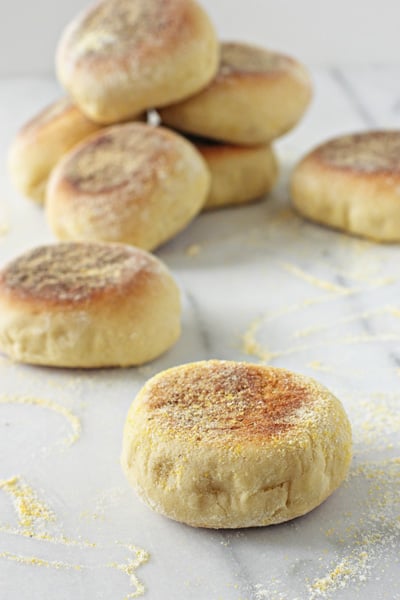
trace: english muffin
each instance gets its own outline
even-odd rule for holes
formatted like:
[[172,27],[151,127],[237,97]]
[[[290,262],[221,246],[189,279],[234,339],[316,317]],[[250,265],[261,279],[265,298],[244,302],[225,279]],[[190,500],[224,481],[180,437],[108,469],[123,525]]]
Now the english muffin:
[[77,17],[64,31],[57,52],[57,70],[60,81],[83,112],[94,121],[106,124],[111,124],[132,118],[144,110],[156,106],[163,106],[183,99],[203,88],[215,75],[218,64],[218,43],[214,29],[204,10],[193,0],[104,0]]
[[305,514],[323,502],[341,483],[346,476],[351,458],[351,428],[342,405],[329,391],[312,379],[278,368],[225,361],[206,361],[177,367],[158,374],[145,385],[132,405],[125,425],[122,456],[122,466],[128,479],[142,499],[155,510],[171,518],[196,527],[217,528],[234,528],[262,526],[283,522]]
[[203,208],[209,190],[210,174],[202,157],[188,141],[168,130],[137,123],[109,127],[89,138],[64,157],[52,173],[47,190],[47,216],[52,229],[59,240],[88,240],[127,243],[149,250],[153,250],[174,236],[188,224]]
[[291,193],[294,206],[303,216],[321,224],[380,242],[400,242],[400,131],[387,130],[366,132],[338,137],[319,146],[305,157],[294,170],[291,183]]
[[248,203],[261,198],[271,191],[276,182],[278,175],[278,163],[271,145],[253,146],[240,146],[213,142],[209,140],[200,138],[190,138],[204,159],[211,173],[211,187],[203,210],[207,210]]
[[77,107],[73,105],[69,99],[63,98],[48,106],[24,126],[19,131],[10,149],[9,156],[9,170],[15,187],[23,194],[40,204],[44,204],[47,181],[50,173],[61,157],[82,140],[98,130],[100,126],[86,118]]
[[180,296],[178,288],[168,270],[159,260],[142,250],[118,244],[80,243],[65,243],[39,247],[25,253],[8,264],[0,272],[0,349],[16,361],[46,366],[88,368],[138,365],[151,360],[162,354],[178,339],[180,332]]
[[287,132],[295,126],[307,108],[311,97],[311,83],[306,69],[297,61],[281,54],[243,43],[223,43],[221,47],[221,62],[216,78],[204,90],[188,99],[162,109],[160,113],[163,123],[185,132],[239,145],[256,145],[265,144]]

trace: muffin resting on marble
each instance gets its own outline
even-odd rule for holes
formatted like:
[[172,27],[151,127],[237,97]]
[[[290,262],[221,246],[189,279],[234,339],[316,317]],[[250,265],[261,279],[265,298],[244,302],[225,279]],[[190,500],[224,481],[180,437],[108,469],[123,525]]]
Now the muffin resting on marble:
[[160,110],[161,119],[164,124],[185,132],[239,145],[255,145],[266,144],[284,134],[295,126],[303,115],[311,100],[312,89],[309,75],[305,67],[293,58],[260,47],[238,42],[223,42],[221,46],[221,57],[218,73],[212,82],[203,90],[189,98]]
[[142,250],[121,244],[84,243],[63,243],[39,247],[25,253],[12,261],[0,271],[0,349],[15,360],[26,363],[59,367],[91,368],[138,365],[154,359],[166,351],[180,336],[180,293],[170,273],[160,260]]
[[380,242],[400,242],[400,131],[383,130],[366,132],[338,137],[319,146],[305,157],[294,170],[291,183],[291,194],[295,208],[304,216],[318,223]]
[[153,509],[171,518],[196,527],[217,528],[234,528],[260,526],[280,523],[307,513],[321,503],[341,484],[347,473],[351,458],[351,427],[342,405],[329,391],[312,379],[277,368],[224,361],[210,361],[183,365],[158,374],[144,386],[129,411],[124,431],[122,465],[128,479],[140,497]]

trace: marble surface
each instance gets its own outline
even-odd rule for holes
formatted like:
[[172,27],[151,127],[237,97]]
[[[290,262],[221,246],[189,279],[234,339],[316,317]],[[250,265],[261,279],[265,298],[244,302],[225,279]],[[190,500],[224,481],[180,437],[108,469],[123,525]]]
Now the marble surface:
[[[268,199],[252,206],[202,215],[183,233],[157,253],[174,272],[183,292],[184,306],[182,339],[169,353],[145,368],[85,373],[20,366],[0,357],[0,597],[13,600],[128,599],[142,594],[153,600],[284,600],[328,598],[347,599],[400,599],[399,537],[400,479],[400,293],[399,266],[400,246],[380,246],[306,223],[290,210],[287,188],[290,166],[310,147],[332,135],[374,127],[400,125],[400,102],[398,86],[400,67],[315,70],[316,95],[312,108],[298,129],[276,145],[283,165],[280,183]],[[227,532],[195,530],[158,516],[140,503],[123,478],[119,466],[122,427],[128,407],[147,378],[162,369],[185,362],[213,357],[261,362],[289,368],[317,378],[341,398],[352,421],[354,433],[354,459],[349,479],[328,501],[308,515],[287,524],[268,528]],[[60,92],[52,79],[12,79],[0,81],[0,262],[31,246],[52,240],[41,209],[20,197],[11,188],[4,165],[7,147],[19,125]]]

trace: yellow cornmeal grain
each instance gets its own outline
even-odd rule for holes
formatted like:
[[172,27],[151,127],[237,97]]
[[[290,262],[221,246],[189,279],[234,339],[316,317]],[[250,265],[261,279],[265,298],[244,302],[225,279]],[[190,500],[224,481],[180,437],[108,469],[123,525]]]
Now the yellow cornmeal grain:
[[[19,477],[16,476],[0,482],[0,488],[11,496],[14,502],[15,509],[19,519],[19,528],[12,528],[1,524],[0,531],[55,544],[85,548],[96,548],[97,544],[81,540],[72,540],[64,536],[55,537],[46,531],[40,531],[45,525],[56,522],[56,517],[49,507],[39,499],[35,491]],[[111,568],[119,570],[129,576],[130,585],[135,587],[135,592],[128,594],[124,600],[129,600],[143,595],[146,589],[136,576],[135,570],[150,559],[150,555],[144,550],[133,545],[117,544],[133,553],[134,557],[125,563],[111,563],[104,565],[99,565],[95,568]],[[26,565],[55,569],[72,570],[93,569],[84,565],[67,563],[60,561],[54,561],[32,556],[17,555],[9,552],[1,552],[0,558]]]
[[72,433],[65,439],[65,443],[67,446],[71,446],[79,440],[81,432],[81,424],[79,418],[68,409],[61,405],[53,401],[37,398],[26,396],[10,396],[0,395],[0,404],[12,404],[32,406],[50,410],[60,415],[66,419],[72,429]]
[[[345,324],[379,315],[394,315],[394,309],[390,307],[384,306],[378,308],[353,314],[347,317],[342,318],[320,325],[296,331],[293,335],[294,338],[305,337],[324,331],[328,331],[334,328],[335,326]],[[400,317],[400,311],[398,311],[399,315]]]
[[263,324],[263,318],[258,318],[251,323],[246,331],[242,337],[242,351],[249,356],[253,356],[263,361],[267,362],[271,359],[271,354],[257,341],[256,336]]
[[0,558],[26,565],[56,569],[57,570],[63,569],[64,570],[82,570],[83,567],[81,565],[77,565],[61,562],[63,561],[50,561],[36,557],[32,556],[26,556],[18,555],[7,552],[0,553]]
[[126,491],[122,488],[109,488],[90,501],[91,506],[90,509],[83,510],[79,516],[81,519],[106,521],[106,511],[109,506],[117,506],[123,497]]
[[10,227],[9,223],[0,220],[0,236],[5,236],[9,233],[10,229]]
[[221,52],[220,67],[215,79],[219,80],[228,77],[232,74],[243,73],[267,73],[279,71],[286,68],[290,65],[290,61],[287,57],[277,53],[238,43],[222,43]]
[[7,293],[15,295],[19,298],[24,297],[47,301],[84,303],[94,295],[115,286],[123,287],[126,281],[130,280],[133,274],[138,274],[144,269],[149,267],[154,269],[153,263],[149,257],[143,253],[136,253],[132,250],[122,245],[116,244],[111,246],[102,244],[79,242],[48,245],[36,248],[27,252],[10,262],[2,271],[3,286]]
[[130,586],[135,587],[135,591],[126,595],[123,600],[130,600],[142,596],[145,592],[145,588],[136,575],[136,571],[139,567],[149,561],[150,555],[142,549],[132,545],[124,545],[124,547],[134,554],[134,558],[125,563],[111,563],[104,565],[99,565],[96,567],[92,567],[82,564],[67,563],[62,561],[54,561],[41,558],[34,556],[29,556],[19,555],[8,552],[0,552],[0,558],[10,561],[16,562],[23,565],[61,570],[74,570],[78,571],[105,568],[115,569],[122,572],[129,577]]
[[[390,333],[377,336],[363,336],[343,338],[332,338],[314,345],[297,346],[281,351],[271,352],[256,339],[258,333],[264,325],[286,315],[297,313],[311,306],[332,302],[332,294],[307,299],[301,302],[286,306],[272,313],[259,317],[251,322],[241,337],[242,343],[241,349],[244,354],[255,357],[264,362],[268,362],[272,359],[302,351],[306,351],[315,347],[322,347],[327,346],[331,343],[341,343],[345,344],[392,341],[398,341],[400,337],[395,334]],[[392,278],[376,281],[370,288],[340,288],[335,290],[338,296],[348,295],[352,296],[378,288],[393,282]],[[338,323],[345,323],[352,320],[356,320],[370,314],[391,314],[396,316],[397,308],[384,306],[339,320]],[[293,337],[305,337],[323,329],[328,330],[331,324],[327,324],[319,327],[311,328],[297,332]],[[289,263],[284,263],[289,270],[304,280],[309,274],[305,273]],[[332,291],[330,282],[322,281],[323,288]]]
[[[313,297],[291,305],[285,306],[277,311],[271,313],[267,313],[263,316],[251,322],[246,331],[242,336],[243,344],[243,351],[250,356],[254,356],[263,360],[269,360],[271,354],[264,349],[254,338],[263,325],[290,314],[298,313],[308,307],[322,304],[332,302],[332,294],[327,294],[321,296]],[[384,278],[373,282],[370,287],[362,288],[343,288],[344,292],[337,292],[338,296],[347,295],[351,296],[360,294],[383,287],[396,281],[394,278]],[[375,309],[377,313],[384,313],[393,314],[397,309],[393,307],[382,307]],[[294,267],[298,275],[298,268],[285,262],[290,268]],[[329,288],[332,284],[329,282],[323,282],[328,284]],[[305,274],[300,270],[303,276]],[[354,319],[357,316],[353,315]]]
[[[343,518],[348,518],[354,521],[345,529],[343,538],[338,535],[334,526],[325,531],[325,535],[331,537],[337,536],[336,542],[344,545],[343,550],[338,557],[337,562],[332,564],[327,574],[313,580],[308,586],[308,600],[336,597],[339,590],[364,584],[378,563],[384,569],[384,559],[387,552],[397,547],[400,530],[399,514],[400,504],[400,457],[396,456],[388,459],[366,461],[354,466],[350,471],[347,487],[357,482],[368,485],[353,513],[345,514],[338,520],[341,527]],[[377,441],[383,441],[383,446],[389,440],[388,436],[400,430],[399,420],[393,420],[388,406],[376,407],[374,401],[363,401],[363,406],[358,407],[361,413],[370,412],[367,416],[372,427],[376,426],[375,436],[368,441],[361,437],[359,442],[356,437],[356,456],[358,447],[375,450]],[[375,418],[375,414],[384,414],[384,419]],[[355,434],[360,427],[352,427]]]
[[242,338],[244,341],[242,348],[243,352],[250,356],[254,356],[263,361],[268,362],[274,359],[312,350],[316,348],[324,348],[336,345],[353,345],[373,343],[382,343],[392,341],[400,341],[400,334],[387,333],[380,335],[370,335],[339,337],[328,338],[322,342],[318,342],[311,344],[296,345],[283,350],[269,351],[262,346],[255,338],[255,333],[259,327],[251,327]]
[[99,544],[86,540],[75,540],[63,535],[55,536],[48,532],[37,532],[26,530],[20,527],[12,527],[8,525],[0,524],[0,532],[17,536],[33,539],[39,541],[48,542],[55,545],[72,546],[82,548],[96,548]]
[[333,369],[327,365],[325,365],[322,361],[316,360],[314,360],[307,364],[307,367],[311,368],[317,371],[330,373],[328,372],[333,372]]
[[185,251],[186,255],[192,258],[195,257],[200,254],[201,250],[201,245],[199,244],[193,244],[189,246],[188,246]]
[[19,519],[19,525],[29,533],[33,532],[37,526],[46,523],[55,521],[55,516],[45,503],[39,500],[33,489],[26,483],[16,476],[5,481],[0,481],[0,488],[9,494],[13,499]]
[[400,134],[396,131],[374,131],[369,133],[353,134],[339,137],[331,140],[320,146],[313,152],[324,165],[332,166],[340,168],[347,168],[364,173],[383,173],[387,176],[394,175],[400,171]]
[[[145,591],[145,587],[138,578],[135,571],[142,565],[149,561],[150,555],[144,550],[135,546],[126,544],[117,544],[127,549],[134,554],[133,558],[124,563],[119,563],[115,562],[104,564],[100,564],[94,567],[82,564],[75,564],[58,561],[49,560],[33,556],[18,555],[8,552],[4,552],[0,553],[0,558],[29,566],[48,568],[59,570],[74,570],[115,569],[120,571],[129,577],[129,582],[132,587],[135,587],[135,591],[126,595],[123,600],[130,600],[142,596]],[[16,530],[8,530],[0,527],[0,531],[4,531],[21,535],[39,540],[52,542],[58,544],[78,546],[84,548],[94,548],[98,545],[88,542],[82,542],[70,540],[66,538],[54,538],[47,534],[36,534],[27,530],[19,532]]]
[[142,596],[145,592],[145,586],[137,579],[136,571],[139,567],[147,563],[150,558],[150,554],[144,550],[133,545],[120,544],[134,554],[134,558],[129,561],[125,564],[113,563],[107,564],[108,567],[116,569],[129,576],[130,584],[136,588],[135,592],[129,594],[125,596],[124,600],[130,600]]
[[290,263],[282,262],[281,265],[283,269],[300,279],[318,288],[337,294],[344,295],[348,295],[350,291],[349,289],[343,286],[335,284],[331,282],[320,279],[309,273]]
[[313,600],[325,595],[327,591],[332,592],[344,587],[347,582],[353,577],[357,577],[359,581],[364,581],[369,572],[368,559],[369,557],[367,552],[363,551],[358,554],[354,553],[350,556],[343,559],[324,577],[314,580],[309,587],[309,600]]

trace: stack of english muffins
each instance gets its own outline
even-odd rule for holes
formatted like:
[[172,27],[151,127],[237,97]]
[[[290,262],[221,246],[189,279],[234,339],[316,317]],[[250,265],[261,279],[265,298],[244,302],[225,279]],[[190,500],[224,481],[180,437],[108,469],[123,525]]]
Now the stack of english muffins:
[[[0,350],[21,363],[72,368],[124,367],[143,364],[158,357],[175,343],[181,332],[180,290],[165,265],[149,253],[178,233],[202,210],[249,202],[271,191],[279,170],[271,143],[296,125],[311,99],[311,82],[303,66],[289,57],[242,43],[219,43],[209,17],[194,0],[103,0],[71,23],[64,32],[57,53],[57,74],[68,95],[43,111],[20,131],[10,152],[10,171],[19,190],[39,203],[44,203],[50,226],[61,242],[29,250],[0,269]],[[166,516],[197,527],[230,528],[270,525],[301,516],[323,502],[345,479],[351,458],[351,428],[340,402],[318,383],[281,369],[223,361],[207,361],[176,367],[156,376],[144,386],[127,417],[124,435],[122,462],[126,476],[146,503]],[[155,109],[162,126],[151,125],[147,114]]]
[[[294,127],[306,109],[311,97],[311,84],[305,68],[296,61],[283,55],[241,43],[219,43],[213,26],[204,10],[193,0],[104,0],[79,16],[65,29],[59,44],[56,60],[58,77],[68,95],[47,108],[20,130],[10,151],[10,171],[16,187],[25,195],[40,203],[45,203],[48,221],[57,239],[71,241],[122,242],[152,251],[177,234],[202,210],[248,202],[261,197],[272,189],[279,169],[270,143]],[[160,127],[147,124],[148,111],[158,111]]]

